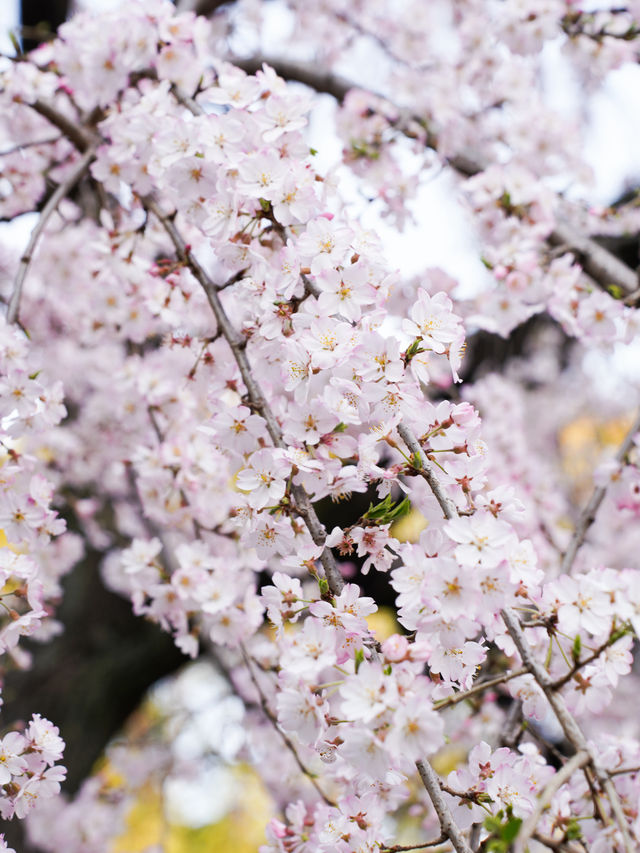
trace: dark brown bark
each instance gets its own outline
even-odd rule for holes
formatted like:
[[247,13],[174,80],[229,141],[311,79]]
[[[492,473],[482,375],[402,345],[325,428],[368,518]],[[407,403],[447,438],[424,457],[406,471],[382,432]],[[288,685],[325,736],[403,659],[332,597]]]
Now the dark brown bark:
[[[65,789],[74,792],[86,777],[110,740],[139,705],[149,687],[161,678],[174,672],[187,660],[179,651],[169,636],[158,627],[134,615],[129,602],[107,590],[101,580],[99,570],[100,555],[94,552],[79,564],[66,580],[63,600],[58,615],[65,627],[64,633],[48,644],[31,646],[35,656],[32,670],[8,674],[4,688],[3,721],[29,720],[33,712],[40,713],[57,724],[66,743],[64,762],[69,772]],[[21,821],[0,821],[0,829],[21,853],[29,853],[29,849],[21,837]]]
[[50,37],[67,18],[70,10],[70,0],[21,0],[21,10],[22,44],[23,50],[27,52],[35,48],[43,41]]

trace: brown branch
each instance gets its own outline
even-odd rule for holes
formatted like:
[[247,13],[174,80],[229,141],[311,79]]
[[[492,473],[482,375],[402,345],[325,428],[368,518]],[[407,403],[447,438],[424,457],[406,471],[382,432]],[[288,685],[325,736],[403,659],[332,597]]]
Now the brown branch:
[[561,688],[566,684],[584,667],[595,660],[608,648],[620,639],[624,635],[616,632],[611,636],[590,655],[586,658],[576,662],[572,668],[563,676],[552,683],[552,689],[557,690]]
[[458,512],[455,503],[446,495],[424,453],[416,437],[407,425],[400,423],[397,428],[399,434],[413,455],[420,464],[421,470],[442,510],[443,514],[446,519],[451,519],[458,516]]
[[425,760],[418,760],[416,764],[419,774],[435,809],[440,825],[441,831],[451,842],[457,853],[472,853],[471,849],[462,835],[442,795],[440,778],[429,762]]
[[633,853],[634,847],[629,831],[628,824],[617,792],[608,774],[601,764],[594,750],[588,743],[578,724],[567,708],[563,698],[554,688],[546,669],[536,660],[526,639],[516,614],[511,608],[505,608],[502,612],[502,618],[524,664],[531,673],[544,693],[567,739],[577,751],[586,753],[601,788],[608,797],[612,812],[620,829],[623,840],[625,853]]
[[551,245],[566,245],[575,256],[586,273],[590,276],[605,290],[611,285],[617,286],[626,294],[631,294],[638,289],[638,274],[622,261],[594,240],[581,234],[567,222],[557,222],[555,227],[548,240]]
[[539,833],[534,833],[533,838],[548,848],[557,851],[568,853],[585,853],[585,848],[582,844],[578,847],[569,840],[557,840],[541,834]]
[[250,74],[254,74],[266,64],[274,69],[278,75],[284,79],[301,83],[313,89],[317,92],[331,95],[339,101],[343,101],[350,89],[359,88],[345,78],[335,74],[318,70],[317,66],[273,57],[256,56],[248,59],[232,59],[233,64]]
[[408,845],[396,845],[389,847],[383,845],[380,849],[380,853],[404,853],[404,851],[409,851],[423,849],[440,845],[448,841],[447,836],[441,835],[440,837],[431,841],[427,842]]
[[[239,369],[253,408],[262,416],[275,447],[286,448],[280,426],[252,373],[252,369],[246,354],[246,340],[238,335],[227,315],[219,296],[218,288],[192,253],[175,225],[173,215],[164,214],[156,200],[151,196],[145,196],[142,200],[145,207],[155,215],[169,236],[179,257],[189,268],[202,287],[218,324],[218,328],[228,343]],[[292,492],[298,513],[303,519],[315,544],[324,546],[326,533],[304,488],[293,485]],[[345,584],[332,552],[330,548],[324,547],[320,557],[331,592],[337,596]]]
[[[564,246],[576,256],[586,274],[592,277],[602,289],[607,290],[610,285],[616,285],[625,295],[634,294],[638,289],[638,277],[635,271],[590,237],[581,234],[567,221],[557,221],[556,225],[547,241],[553,246]],[[256,56],[249,59],[232,59],[233,63],[249,73],[255,73],[265,63],[273,68],[281,78],[302,83],[320,93],[328,93],[342,103],[350,89],[363,88],[333,73],[320,71],[309,63],[292,62],[275,57]],[[445,160],[452,168],[464,177],[471,177],[486,168],[472,154],[460,153]],[[415,139],[415,123],[424,127],[423,117],[411,115],[405,110],[396,107],[400,119],[396,123],[397,130]],[[425,129],[425,140],[428,147],[437,148],[437,136]],[[378,91],[367,89],[374,95],[392,103],[388,97]]]
[[[607,486],[596,486],[588,502],[580,515],[573,534],[563,558],[561,566],[561,572],[566,573],[570,572],[578,551],[583,543],[587,532],[595,520],[599,508],[606,494]],[[632,424],[614,458],[616,462],[622,463],[631,449],[635,435],[640,431],[640,411]]]
[[434,709],[438,711],[457,704],[468,699],[472,696],[485,690],[529,673],[526,667],[519,668],[519,669],[479,682],[469,689],[458,693],[434,703]]
[[38,98],[35,102],[27,104],[32,109],[45,118],[52,124],[58,128],[74,145],[79,151],[84,152],[89,148],[92,142],[91,137],[86,134],[78,125],[50,104]]
[[6,317],[7,323],[12,324],[17,322],[24,281],[38,241],[49,219],[56,210],[58,206],[85,173],[95,156],[95,150],[90,146],[84,153],[67,177],[58,186],[46,203],[32,232],[27,246],[21,258],[15,282]]
[[539,820],[543,812],[551,803],[555,795],[562,785],[566,783],[576,771],[580,769],[590,762],[590,757],[587,752],[581,750],[568,760],[549,781],[537,799],[534,809],[522,826],[516,840],[514,853],[525,853],[529,839],[534,835]]
[[243,646],[241,644],[240,649],[251,680],[259,696],[260,704],[263,712],[280,736],[287,747],[293,755],[298,766],[306,778],[308,778],[318,793],[326,804],[332,807],[338,806],[322,789],[316,779],[315,774],[306,767],[302,761],[292,741],[280,727],[276,716],[269,707],[263,691],[253,671],[251,660]]

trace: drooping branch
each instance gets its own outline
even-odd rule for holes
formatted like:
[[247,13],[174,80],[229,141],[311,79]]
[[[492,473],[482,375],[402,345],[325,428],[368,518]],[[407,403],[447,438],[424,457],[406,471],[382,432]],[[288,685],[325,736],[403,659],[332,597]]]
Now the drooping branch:
[[6,319],[9,324],[17,322],[24,281],[38,241],[48,221],[62,201],[69,193],[86,172],[95,155],[94,149],[90,146],[83,154],[65,180],[60,183],[48,200],[32,232],[27,246],[21,258],[11,298],[9,304]]
[[625,853],[633,853],[634,847],[629,831],[627,822],[618,793],[606,770],[602,766],[592,747],[588,743],[577,722],[567,708],[563,697],[556,691],[547,672],[534,656],[522,629],[517,614],[510,608],[505,608],[502,613],[503,620],[524,664],[533,676],[545,695],[569,743],[580,753],[584,753],[588,756],[600,786],[609,799],[610,806],[623,838]]
[[[254,376],[246,352],[246,341],[238,335],[227,314],[220,299],[217,286],[212,280],[193,254],[175,225],[173,217],[164,213],[155,199],[149,195],[142,199],[144,206],[155,215],[169,236],[179,257],[189,268],[202,287],[218,324],[219,329],[229,346],[239,369],[250,400],[253,407],[263,418],[275,447],[285,448],[281,428]],[[308,495],[303,487],[294,485],[292,491],[298,513],[303,519],[316,545],[324,545],[326,534]],[[330,548],[324,547],[320,557],[331,592],[337,596],[345,584],[332,552]]]
[[587,765],[591,761],[588,753],[584,751],[579,751],[566,762],[563,766],[551,779],[538,798],[534,809],[521,828],[517,838],[514,853],[525,853],[529,839],[534,836],[540,818],[544,811],[551,803],[555,795],[562,785],[566,783],[576,771]]
[[[612,285],[618,288],[626,297],[637,292],[639,283],[637,273],[595,240],[579,232],[570,222],[556,217],[556,225],[547,239],[551,246],[564,246],[575,255],[584,270],[602,289],[607,290]],[[271,56],[255,56],[250,59],[232,59],[233,63],[249,73],[255,73],[265,63],[273,68],[277,74],[285,79],[302,83],[317,92],[329,94],[341,102],[351,89],[363,88],[339,76],[319,69],[310,63],[294,62]],[[461,152],[446,159],[447,164],[464,177],[471,177],[485,168],[478,157],[471,152]],[[422,117],[408,114],[406,110],[394,107],[400,119],[395,123],[398,130],[415,138],[415,124],[424,125]],[[425,141],[428,147],[437,148],[438,141],[433,132],[425,131]],[[370,93],[389,102],[388,96],[369,88]]]
[[[570,572],[578,551],[582,545],[589,529],[595,520],[599,508],[605,496],[607,488],[605,485],[595,487],[576,524],[574,532],[562,560],[561,570],[564,574]],[[633,422],[615,456],[615,461],[619,463],[623,462],[632,447],[635,436],[640,430],[640,411]]]
[[[293,756],[300,770],[303,774],[311,783],[321,798],[328,806],[335,807],[336,803],[323,791],[314,775],[305,765],[302,761],[298,752],[292,741],[280,727],[277,717],[272,711],[269,706],[265,695],[253,670],[253,666],[250,658],[245,649],[241,646],[241,653],[251,680],[259,697],[260,706],[264,714],[282,739],[284,744]],[[230,684],[233,683],[228,673],[227,678]],[[221,665],[218,659],[218,665]]]
[[[536,660],[526,639],[517,614],[510,608],[505,608],[502,612],[502,618],[526,668],[531,674],[544,693],[568,741],[576,751],[587,754],[599,783],[609,800],[612,812],[619,826],[624,845],[625,853],[633,853],[633,845],[620,799],[614,785],[606,771],[601,765],[597,756],[588,743],[577,722],[567,708],[562,696],[554,689],[554,685],[544,667]],[[433,475],[434,485],[433,490],[446,518],[458,516],[457,508],[448,504],[437,478]],[[421,447],[412,435],[408,434],[403,438],[409,446],[409,441],[415,441],[419,451]]]

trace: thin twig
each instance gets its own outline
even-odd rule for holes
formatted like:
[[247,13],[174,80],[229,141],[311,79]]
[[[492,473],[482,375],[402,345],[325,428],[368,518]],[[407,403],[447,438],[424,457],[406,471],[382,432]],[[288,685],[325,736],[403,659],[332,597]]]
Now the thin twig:
[[[562,574],[570,572],[578,551],[583,543],[587,532],[594,521],[598,510],[605,496],[607,488],[606,486],[596,486],[588,502],[584,508],[576,524],[574,532],[562,560],[561,569]],[[615,456],[615,462],[622,463],[632,447],[634,438],[640,429],[640,411],[636,417]]]
[[469,689],[453,695],[434,703],[434,709],[439,711],[457,704],[470,698],[470,697],[490,688],[529,673],[526,667],[521,667],[519,669],[488,679],[479,682]]
[[[150,194],[142,199],[144,206],[155,215],[169,236],[179,257],[189,268],[202,287],[218,324],[218,328],[228,343],[238,366],[250,400],[253,407],[263,418],[274,446],[285,449],[281,427],[253,375],[246,353],[246,340],[239,336],[231,323],[219,297],[218,288],[192,253],[175,225],[173,216],[164,214],[156,200]],[[315,544],[323,546],[326,538],[326,532],[317,515],[308,494],[302,486],[292,485],[292,492],[298,513],[304,521]],[[345,584],[332,552],[330,548],[324,546],[320,557],[331,592],[337,596]]]
[[502,617],[509,633],[525,665],[543,691],[559,722],[567,739],[578,752],[584,752],[588,755],[599,784],[609,799],[611,810],[620,829],[626,853],[634,853],[634,847],[620,799],[614,785],[599,760],[593,749],[588,743],[578,724],[567,708],[563,697],[553,689],[553,684],[546,670],[535,658],[521,628],[517,614],[510,608],[505,608],[502,612]]
[[444,843],[448,840],[446,835],[441,835],[440,837],[431,841],[427,842],[408,845],[394,845],[389,847],[385,846],[381,846],[380,853],[404,853],[404,851],[409,851],[423,849],[438,846]]
[[528,841],[533,837],[539,820],[543,812],[551,803],[553,798],[562,785],[566,783],[576,771],[590,762],[590,757],[587,752],[581,750],[571,757],[555,775],[549,781],[537,799],[534,809],[522,826],[516,840],[514,853],[525,853]]
[[619,633],[614,633],[608,640],[599,646],[592,654],[585,658],[576,662],[572,668],[563,676],[552,683],[552,689],[557,690],[561,688],[566,684],[584,667],[595,660],[608,648],[619,640],[623,635]]
[[450,810],[442,795],[440,778],[429,762],[425,760],[418,760],[416,764],[419,774],[435,809],[442,833],[450,840],[457,853],[472,853],[471,849],[462,835],[460,830],[454,820]]
[[327,805],[332,807],[336,807],[336,803],[324,792],[316,779],[314,774],[304,765],[293,743],[290,739],[280,727],[276,716],[269,707],[264,693],[253,671],[251,660],[243,646],[241,644],[240,649],[252,682],[259,696],[261,708],[294,757],[298,766],[302,772],[311,782],[318,793]]
[[49,219],[55,211],[60,203],[67,195],[84,174],[95,156],[95,150],[89,146],[66,179],[61,182],[48,200],[40,215],[39,219],[32,232],[27,246],[21,258],[11,298],[9,304],[6,317],[7,323],[12,324],[17,321],[24,281],[38,241]]
[[457,516],[458,512],[455,504],[445,493],[423,451],[416,437],[406,424],[400,423],[397,428],[399,434],[411,452],[420,464],[421,470],[442,510],[446,519],[451,519]]
[[548,848],[557,851],[562,851],[562,853],[585,853],[586,848],[581,843],[579,847],[571,841],[565,839],[561,840],[557,840],[541,834],[539,833],[534,833],[533,838]]

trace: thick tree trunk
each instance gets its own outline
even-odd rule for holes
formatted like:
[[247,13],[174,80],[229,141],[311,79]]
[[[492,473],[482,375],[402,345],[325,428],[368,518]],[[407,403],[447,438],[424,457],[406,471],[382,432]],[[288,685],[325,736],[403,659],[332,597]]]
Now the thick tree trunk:
[[[32,645],[34,657],[32,670],[8,674],[3,692],[5,703],[2,714],[3,721],[29,720],[33,711],[41,714],[58,725],[66,744],[64,763],[68,768],[66,791],[74,792],[86,777],[110,740],[139,705],[147,689],[159,679],[172,673],[187,661],[168,636],[159,627],[133,615],[130,603],[105,589],[98,570],[100,555],[93,553],[78,565],[66,580],[63,600],[58,615],[65,627],[64,633],[47,645]],[[21,837],[21,821],[0,821],[0,832],[4,832],[19,853],[31,853]]]
[[22,42],[23,49],[26,53],[38,46],[41,42],[47,38],[47,34],[55,33],[58,27],[66,20],[70,10],[70,0],[21,0],[21,26],[23,31]]

